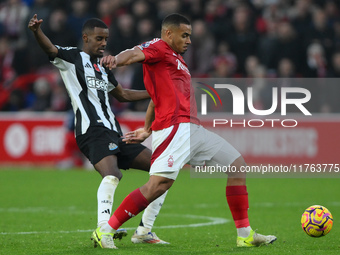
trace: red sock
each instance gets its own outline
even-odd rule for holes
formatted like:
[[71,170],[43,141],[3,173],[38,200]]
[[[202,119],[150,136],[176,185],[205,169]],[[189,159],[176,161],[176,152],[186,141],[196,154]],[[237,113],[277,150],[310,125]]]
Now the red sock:
[[111,227],[116,230],[125,222],[131,218],[135,216],[140,212],[144,210],[149,204],[147,200],[143,195],[138,188],[129,194],[122,202],[111,217],[108,222]]
[[229,207],[234,221],[237,229],[238,228],[246,227],[250,226],[248,216],[248,210],[249,206],[248,201],[248,195],[246,186],[245,185],[243,186],[227,186],[226,189],[226,196]]

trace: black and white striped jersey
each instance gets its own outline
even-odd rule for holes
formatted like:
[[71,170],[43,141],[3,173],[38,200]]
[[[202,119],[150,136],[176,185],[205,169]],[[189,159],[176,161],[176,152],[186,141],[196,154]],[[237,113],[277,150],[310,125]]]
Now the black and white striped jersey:
[[55,45],[58,49],[58,54],[56,58],[51,61],[59,70],[70,97],[75,115],[75,135],[77,136],[85,133],[90,126],[102,126],[115,131],[121,134],[120,126],[116,120],[110,106],[108,93],[115,88],[118,84],[112,72],[105,68],[99,65],[99,58],[92,60],[88,54],[77,48],[71,47],[62,47]]

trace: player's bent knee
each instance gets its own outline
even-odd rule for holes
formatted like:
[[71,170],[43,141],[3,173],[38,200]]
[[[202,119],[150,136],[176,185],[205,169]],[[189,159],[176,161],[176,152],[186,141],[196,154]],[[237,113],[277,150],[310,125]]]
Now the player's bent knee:
[[113,172],[113,176],[117,177],[120,181],[121,180],[123,176],[122,172],[120,170],[116,170]]
[[140,188],[140,189],[142,193],[149,202],[153,201],[154,200],[166,192],[172,185],[174,181],[174,180],[159,176],[150,176],[150,178],[148,182]]
[[[228,178],[235,179],[233,180],[237,179],[241,180],[246,178],[246,172],[242,171],[241,170],[242,167],[246,166],[246,163],[242,156],[239,157],[230,165],[236,169],[236,171],[234,171],[228,172]],[[233,181],[232,179],[231,181]],[[244,182],[243,180],[242,182]]]
[[113,176],[119,179],[120,180],[122,179],[123,175],[121,171],[119,170],[121,169],[115,168],[106,169],[100,168],[96,168],[96,170],[100,173],[103,178],[107,176]]
[[246,166],[246,163],[243,157],[241,156],[237,158],[231,165],[232,166],[234,166],[239,169],[240,168],[242,167],[240,166]]

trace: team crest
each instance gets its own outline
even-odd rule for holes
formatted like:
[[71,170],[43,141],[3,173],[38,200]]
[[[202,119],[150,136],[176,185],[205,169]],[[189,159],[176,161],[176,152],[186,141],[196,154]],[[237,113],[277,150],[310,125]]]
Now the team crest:
[[170,155],[168,161],[168,167],[173,167],[174,161],[173,157],[174,156]]
[[108,150],[112,150],[111,151],[116,149],[117,148],[119,147],[114,143],[109,143],[108,148],[110,149]]

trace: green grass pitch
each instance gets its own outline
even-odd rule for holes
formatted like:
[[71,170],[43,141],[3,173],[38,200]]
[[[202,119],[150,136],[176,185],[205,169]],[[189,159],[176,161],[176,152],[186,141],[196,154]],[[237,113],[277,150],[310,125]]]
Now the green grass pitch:
[[[129,235],[124,239],[116,242],[118,250],[105,250],[98,248],[94,249],[89,237],[96,225],[96,192],[101,179],[98,173],[91,171],[72,170],[68,171],[60,171],[53,169],[20,169],[12,168],[0,170],[0,255],[25,254],[60,254],[64,255],[91,254],[159,254],[165,255],[188,254],[340,254],[340,216],[339,179],[335,178],[287,179],[272,178],[247,180],[250,205],[249,216],[252,227],[260,233],[277,235],[278,240],[272,245],[255,248],[236,248],[236,231],[226,202],[225,193],[226,179],[191,179],[189,171],[182,171],[170,191],[153,229],[159,237],[172,243],[168,245],[132,244],[130,238],[140,219],[141,214],[123,225],[128,231]],[[301,215],[306,208],[314,204],[320,204],[325,206],[333,213],[334,227],[327,236],[320,238],[309,237],[302,230],[300,224]],[[115,209],[128,193],[144,183],[149,178],[147,173],[131,170],[125,172],[122,180],[116,191],[114,206]]]

